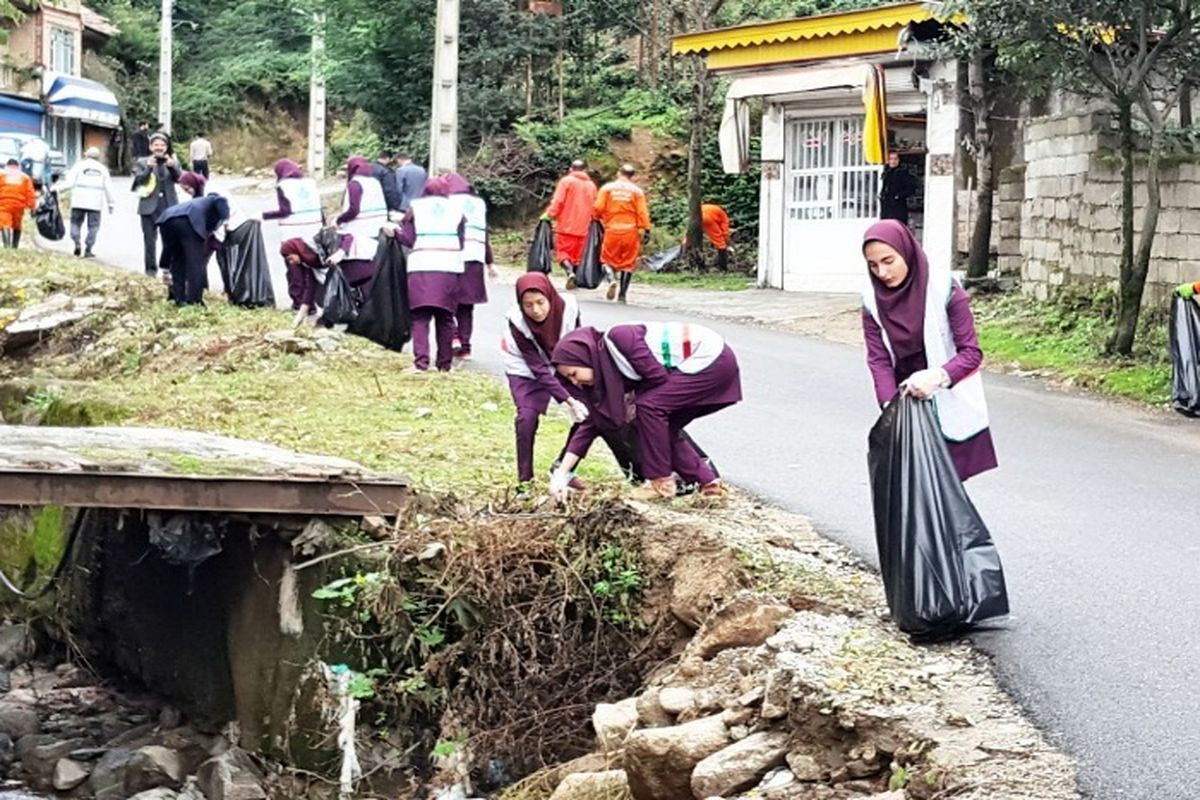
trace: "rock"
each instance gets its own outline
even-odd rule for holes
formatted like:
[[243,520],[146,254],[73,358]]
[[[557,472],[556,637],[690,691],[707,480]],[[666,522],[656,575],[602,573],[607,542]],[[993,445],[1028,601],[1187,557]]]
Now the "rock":
[[686,798],[691,795],[691,772],[700,761],[729,745],[729,734],[721,718],[717,715],[670,727],[635,730],[625,741],[625,765],[631,793],[635,800],[663,800],[667,798]]
[[125,776],[128,763],[133,754],[132,750],[125,748],[117,748],[108,751],[97,763],[92,770],[89,785],[96,800],[124,800],[128,795],[125,789]]
[[794,752],[788,754],[785,759],[789,768],[799,782],[817,782],[822,780],[825,771],[821,764],[812,756],[806,753]]
[[260,782],[260,774],[258,769],[246,753],[240,749],[232,748],[224,753],[205,762],[200,766],[197,776],[198,784],[205,797],[209,800],[264,800],[267,796]]
[[733,597],[740,588],[745,576],[745,570],[728,548],[717,551],[709,549],[689,552],[680,555],[672,567],[672,592],[670,608],[673,615],[692,630],[698,629],[715,607]]
[[89,772],[86,765],[68,758],[62,758],[56,764],[54,768],[52,783],[55,790],[61,792],[68,792],[80,785],[89,778]]
[[182,796],[180,794],[170,789],[160,787],[137,793],[129,798],[129,800],[176,800]]
[[108,748],[82,748],[78,750],[75,750],[68,754],[68,757],[77,761],[96,761],[108,752]]
[[158,719],[158,726],[165,730],[170,730],[179,727],[182,723],[182,715],[180,711],[172,706],[164,706],[160,712]]
[[595,800],[599,798],[621,798],[627,796],[629,789],[628,779],[624,770],[613,770],[604,772],[580,773],[567,776],[558,786],[549,800]]
[[329,337],[323,337],[316,340],[317,348],[324,352],[329,353],[336,352],[340,346],[336,339]]
[[59,740],[51,736],[34,735],[24,737],[17,742],[16,754],[21,763],[21,770],[27,781],[39,787],[51,785],[55,766],[59,760],[68,756],[70,752],[86,744],[84,740],[77,739],[67,740]]
[[18,740],[26,736],[40,733],[41,725],[38,714],[31,709],[7,704],[0,704],[0,732],[14,740]]
[[593,713],[592,722],[597,736],[598,748],[605,752],[622,748],[627,737],[637,726],[639,718],[635,698],[630,698],[615,704],[599,703]]
[[866,800],[906,800],[906,793],[902,790],[896,790],[883,793],[878,793],[870,795]]
[[775,634],[780,624],[794,613],[789,606],[772,603],[765,603],[752,598],[743,598],[734,601],[717,612],[700,630],[696,647],[702,657],[708,659],[727,649],[743,647],[757,647]]
[[671,726],[675,720],[663,709],[659,700],[659,690],[651,688],[636,698],[636,703],[640,724],[644,727],[651,728]]
[[185,770],[180,756],[176,751],[157,745],[143,746],[135,751],[127,764],[125,780],[126,790],[132,794],[159,787],[180,788],[185,777]]
[[10,669],[17,665],[30,661],[36,654],[36,639],[30,627],[24,624],[0,626],[0,666]]
[[729,795],[754,786],[773,768],[782,764],[787,753],[790,735],[785,732],[772,731],[755,733],[703,759],[696,765],[691,777],[692,794],[698,798]]
[[773,671],[768,675],[765,687],[761,715],[764,719],[771,720],[781,719],[787,716],[791,700],[793,675],[789,670],[780,669]]
[[871,761],[859,760],[850,761],[846,763],[845,768],[848,774],[851,779],[859,779],[871,777],[878,774],[882,771],[882,765],[877,762]]
[[6,775],[15,760],[15,745],[11,737],[4,734],[0,734],[0,776]]
[[677,715],[695,706],[695,692],[690,689],[679,687],[667,687],[659,691],[659,702],[664,711],[670,714]]

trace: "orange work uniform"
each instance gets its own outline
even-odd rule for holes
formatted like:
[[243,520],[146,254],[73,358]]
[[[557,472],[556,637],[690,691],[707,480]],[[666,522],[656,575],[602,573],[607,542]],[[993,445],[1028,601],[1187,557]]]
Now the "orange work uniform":
[[639,187],[630,181],[620,178],[603,186],[596,197],[595,216],[603,224],[605,231],[601,252],[601,262],[616,271],[631,272],[635,270],[641,247],[641,232],[652,228],[645,194]]
[[555,257],[558,262],[567,262],[577,267],[581,262],[589,225],[592,219],[598,190],[595,184],[585,171],[573,170],[559,180],[554,195],[546,213],[555,220]]
[[25,210],[33,210],[36,205],[36,195],[32,179],[23,173],[11,174],[6,171],[0,175],[0,228],[20,230]]
[[728,248],[728,239],[730,235],[730,223],[728,215],[719,205],[708,203],[701,205],[701,216],[703,231],[709,240],[718,251]]

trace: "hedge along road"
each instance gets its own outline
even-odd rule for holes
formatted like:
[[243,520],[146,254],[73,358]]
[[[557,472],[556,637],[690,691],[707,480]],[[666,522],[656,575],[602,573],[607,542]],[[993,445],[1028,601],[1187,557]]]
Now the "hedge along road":
[[[1080,760],[1082,789],[1092,797],[1167,800],[1200,797],[1200,581],[1196,580],[1200,549],[1194,520],[1200,462],[1200,422],[1116,404],[1085,395],[1050,391],[1030,380],[989,374],[986,381],[1001,469],[970,480],[968,489],[997,540],[1005,565],[1014,615],[1003,628],[976,634],[973,640],[994,659],[1002,679],[1054,741]],[[876,565],[865,451],[867,432],[878,413],[861,349],[758,328],[694,319],[721,332],[736,350],[743,369],[744,403],[693,424],[692,430],[730,481],[784,507],[810,516],[819,529]],[[106,220],[96,252],[101,259],[132,271],[141,271],[141,239],[131,195],[117,182],[118,213]],[[502,370],[497,346],[513,289],[504,284],[492,286],[493,302],[478,309],[474,364],[498,376]],[[584,300],[584,322],[602,327],[624,321],[673,319],[670,313]],[[277,298],[286,304],[286,286],[275,223],[263,224]],[[273,195],[238,197],[243,209],[255,215],[272,206]],[[212,265],[211,286],[221,285]]]

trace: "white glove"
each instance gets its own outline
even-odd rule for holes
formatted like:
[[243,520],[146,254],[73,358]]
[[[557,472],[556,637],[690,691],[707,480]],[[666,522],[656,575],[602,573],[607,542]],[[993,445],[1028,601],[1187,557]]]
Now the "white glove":
[[580,401],[573,397],[569,397],[565,402],[565,408],[568,416],[574,424],[580,424],[586,421],[590,413],[586,405]]
[[549,488],[551,496],[556,500],[560,502],[564,502],[568,499],[570,492],[570,482],[572,478],[572,474],[560,468],[551,473]]
[[950,379],[945,370],[941,368],[927,369],[916,372],[907,379],[902,386],[906,393],[920,399],[925,399],[931,396],[940,389],[950,385]]

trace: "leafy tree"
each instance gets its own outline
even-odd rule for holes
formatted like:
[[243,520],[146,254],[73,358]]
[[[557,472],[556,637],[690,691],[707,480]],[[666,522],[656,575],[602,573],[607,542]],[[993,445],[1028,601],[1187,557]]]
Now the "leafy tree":
[[[1161,206],[1160,167],[1170,142],[1173,113],[1189,83],[1195,82],[1200,44],[1200,8],[1190,0],[960,0],[955,9],[965,11],[972,27],[996,45],[998,62],[1033,84],[1046,82],[1107,105],[1117,116],[1122,174],[1122,240],[1117,323],[1107,348],[1111,353],[1131,355]],[[1135,161],[1139,152],[1145,153],[1147,200],[1141,234],[1135,237]]]

